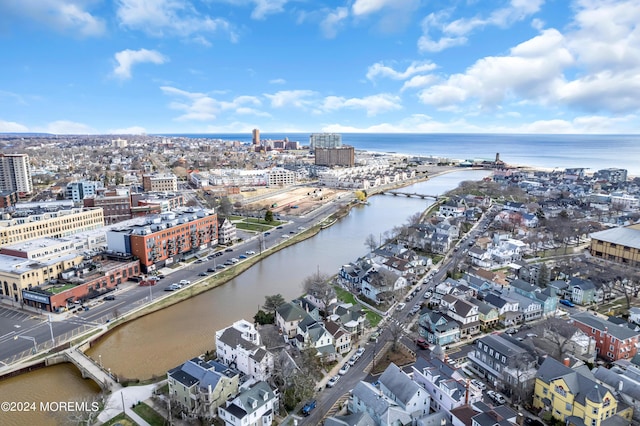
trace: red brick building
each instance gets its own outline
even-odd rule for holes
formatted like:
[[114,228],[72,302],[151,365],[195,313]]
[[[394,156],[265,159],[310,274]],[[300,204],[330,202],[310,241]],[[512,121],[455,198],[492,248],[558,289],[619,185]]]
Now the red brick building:
[[582,313],[572,316],[573,324],[595,341],[596,351],[599,357],[610,362],[622,359],[630,359],[636,355],[640,341],[640,332],[632,330],[624,324],[620,325],[588,313]]
[[[55,285],[50,284],[22,290],[22,299],[25,304],[35,307],[44,311],[54,312],[65,309],[77,301],[85,302],[109,291],[130,278],[140,274],[140,262],[132,256],[124,256],[104,254],[94,258],[82,265],[62,273]],[[58,291],[59,288],[67,288],[63,291]]]
[[218,235],[217,214],[211,210],[204,210],[184,209],[174,212],[167,212],[159,215],[147,217],[143,223],[107,232],[107,242],[109,250],[113,252],[129,254],[139,257],[141,266],[144,272],[148,272],[180,260],[195,252],[218,245]]

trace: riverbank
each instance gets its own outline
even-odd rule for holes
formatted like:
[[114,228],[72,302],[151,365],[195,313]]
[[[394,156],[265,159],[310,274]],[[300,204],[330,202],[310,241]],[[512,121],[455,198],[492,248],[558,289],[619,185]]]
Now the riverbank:
[[[142,306],[132,311],[125,313],[117,320],[108,324],[104,331],[96,330],[95,329],[83,335],[79,339],[72,341],[73,345],[88,342],[92,347],[100,343],[97,348],[89,348],[88,351],[96,360],[99,353],[103,362],[108,364],[109,360],[104,348],[105,342],[113,339],[105,339],[117,330],[120,330],[122,325],[131,324],[134,320],[139,319],[141,324],[145,324],[149,321],[140,319],[158,311],[173,312],[173,310],[166,309],[196,296],[217,288],[233,280],[240,275],[245,275],[246,271],[256,264],[276,253],[317,235],[321,229],[329,225],[343,223],[337,219],[346,216],[350,214],[352,208],[356,207],[358,212],[362,210],[360,204],[353,203],[346,199],[349,197],[342,197],[340,202],[325,203],[317,208],[321,210],[316,210],[314,218],[311,222],[317,224],[314,226],[309,226],[306,230],[287,239],[279,240],[277,245],[256,255],[250,257],[242,261],[231,268],[222,271],[212,276],[206,277],[178,291],[166,294],[154,301],[155,303]],[[243,315],[252,317],[253,313],[247,312],[246,306],[248,305],[242,293],[234,284],[226,290],[219,290],[227,294],[234,294],[233,299],[229,299],[232,305],[236,303],[243,305]],[[156,341],[164,341],[159,330],[164,330],[165,336],[169,329],[179,328],[178,324],[180,324],[183,317],[178,316],[163,327],[159,328],[150,323],[145,327],[153,327],[149,330],[157,330],[157,335],[153,341],[146,344],[152,344]],[[419,182],[426,181],[447,172],[464,171],[460,169],[450,169],[446,170],[439,170],[440,173],[433,173],[424,178],[403,182],[399,185],[387,186],[383,189],[387,190],[399,188]],[[140,364],[137,364],[136,368],[132,370],[119,372],[119,376],[123,378],[127,377],[136,378],[145,378],[157,373],[144,373],[142,377],[139,376]],[[225,311],[228,318],[233,318],[233,309],[227,309],[227,307],[217,306],[217,312]],[[262,282],[262,275],[256,275],[254,268],[254,272],[250,272],[254,277],[252,283],[258,283]],[[202,331],[197,341],[203,342],[207,337],[208,332]],[[389,198],[387,204],[404,203],[399,197],[396,202],[395,198]],[[211,347],[199,344],[197,350],[203,352]],[[251,306],[259,306],[261,302],[254,297]],[[206,309],[210,306],[197,301],[196,305]],[[172,342],[168,341],[165,344],[165,349],[172,346]],[[110,351],[117,357],[120,349]],[[200,318],[207,314],[202,310],[199,314]],[[286,269],[287,265],[286,261],[281,267]],[[257,289],[259,287],[252,284],[251,288]],[[140,331],[136,331],[133,335],[139,335]],[[278,292],[282,292],[284,288],[280,287]],[[340,231],[339,236],[345,235]],[[131,328],[127,327],[124,333]],[[328,235],[335,232],[329,231]],[[353,238],[353,235],[346,238]],[[189,264],[182,264],[183,267]],[[275,276],[273,279],[278,280]],[[141,328],[136,326],[135,329]],[[296,251],[292,252],[292,256]],[[300,261],[304,260],[300,257]],[[218,295],[218,291],[214,292]],[[101,352],[94,352],[97,350]]]

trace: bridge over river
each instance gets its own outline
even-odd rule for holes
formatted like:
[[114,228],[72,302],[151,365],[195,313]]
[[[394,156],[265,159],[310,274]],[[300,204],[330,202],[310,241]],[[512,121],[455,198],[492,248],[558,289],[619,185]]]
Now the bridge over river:
[[81,373],[83,378],[89,378],[96,382],[104,391],[117,391],[123,387],[117,381],[114,375],[107,369],[98,364],[91,358],[79,349],[75,347],[72,347],[59,354],[67,361],[75,365]]
[[380,193],[383,194],[389,194],[395,196],[399,196],[413,197],[425,199],[426,198],[430,198],[438,200],[446,197],[439,195],[434,195],[417,193],[413,192],[414,193],[394,190],[390,190],[392,191],[384,191]]

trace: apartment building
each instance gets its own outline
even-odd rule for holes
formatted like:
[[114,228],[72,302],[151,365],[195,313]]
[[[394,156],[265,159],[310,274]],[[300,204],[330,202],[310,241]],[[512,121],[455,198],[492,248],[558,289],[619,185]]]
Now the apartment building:
[[94,181],[79,181],[77,182],[72,182],[68,183],[66,187],[65,194],[66,199],[70,199],[76,202],[80,202],[86,198],[95,195],[98,189],[103,187],[102,182]]
[[332,167],[333,166],[354,167],[355,163],[355,149],[351,146],[340,146],[342,147],[330,148],[316,148],[314,152],[315,154],[315,165]]
[[177,176],[170,174],[148,174],[143,176],[143,190],[147,192],[174,192],[178,190],[177,181]]
[[296,176],[295,172],[278,167],[276,167],[266,172],[266,187],[285,187],[293,185],[296,183]]
[[257,381],[268,380],[273,369],[273,355],[267,351],[260,341],[260,335],[254,325],[245,320],[242,320],[234,322],[233,325],[221,330],[216,331],[215,336],[216,353],[220,361],[227,366],[232,366],[246,376],[254,379]]
[[168,212],[155,216],[149,216],[141,220],[139,224],[125,226],[107,231],[107,244],[109,249],[114,252],[130,254],[139,258],[143,271],[148,272],[183,259],[185,256],[218,244],[218,237],[217,214],[212,210],[186,208],[173,212]]
[[20,211],[10,214],[6,214],[0,222],[0,247],[7,245],[44,237],[63,238],[80,232],[94,230],[104,226],[104,216],[101,208],[62,208],[57,210],[34,208],[28,210]]
[[309,141],[310,149],[314,150],[318,148],[336,148],[342,146],[342,141],[341,134],[331,133],[314,133],[310,135]]
[[0,191],[17,191],[20,196],[26,195],[32,193],[33,189],[31,171],[29,161],[29,156],[25,154],[4,154],[0,153]]
[[596,350],[599,357],[609,361],[616,361],[622,359],[632,359],[637,353],[640,342],[640,332],[631,329],[625,325],[619,325],[591,314],[587,313],[580,313],[572,316],[571,319],[574,325],[588,336],[595,340]]
[[260,381],[234,398],[226,401],[225,405],[218,408],[218,414],[221,420],[224,421],[225,426],[260,426],[273,424],[276,415],[279,411],[279,395],[275,389],[275,392],[266,382]]

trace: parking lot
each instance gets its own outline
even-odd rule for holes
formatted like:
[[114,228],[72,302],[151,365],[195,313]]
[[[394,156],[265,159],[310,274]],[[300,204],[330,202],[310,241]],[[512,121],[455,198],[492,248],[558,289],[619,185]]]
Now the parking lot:
[[38,324],[43,320],[31,312],[22,311],[18,309],[13,309],[8,307],[0,306],[0,339],[9,335],[11,336],[22,329]]

